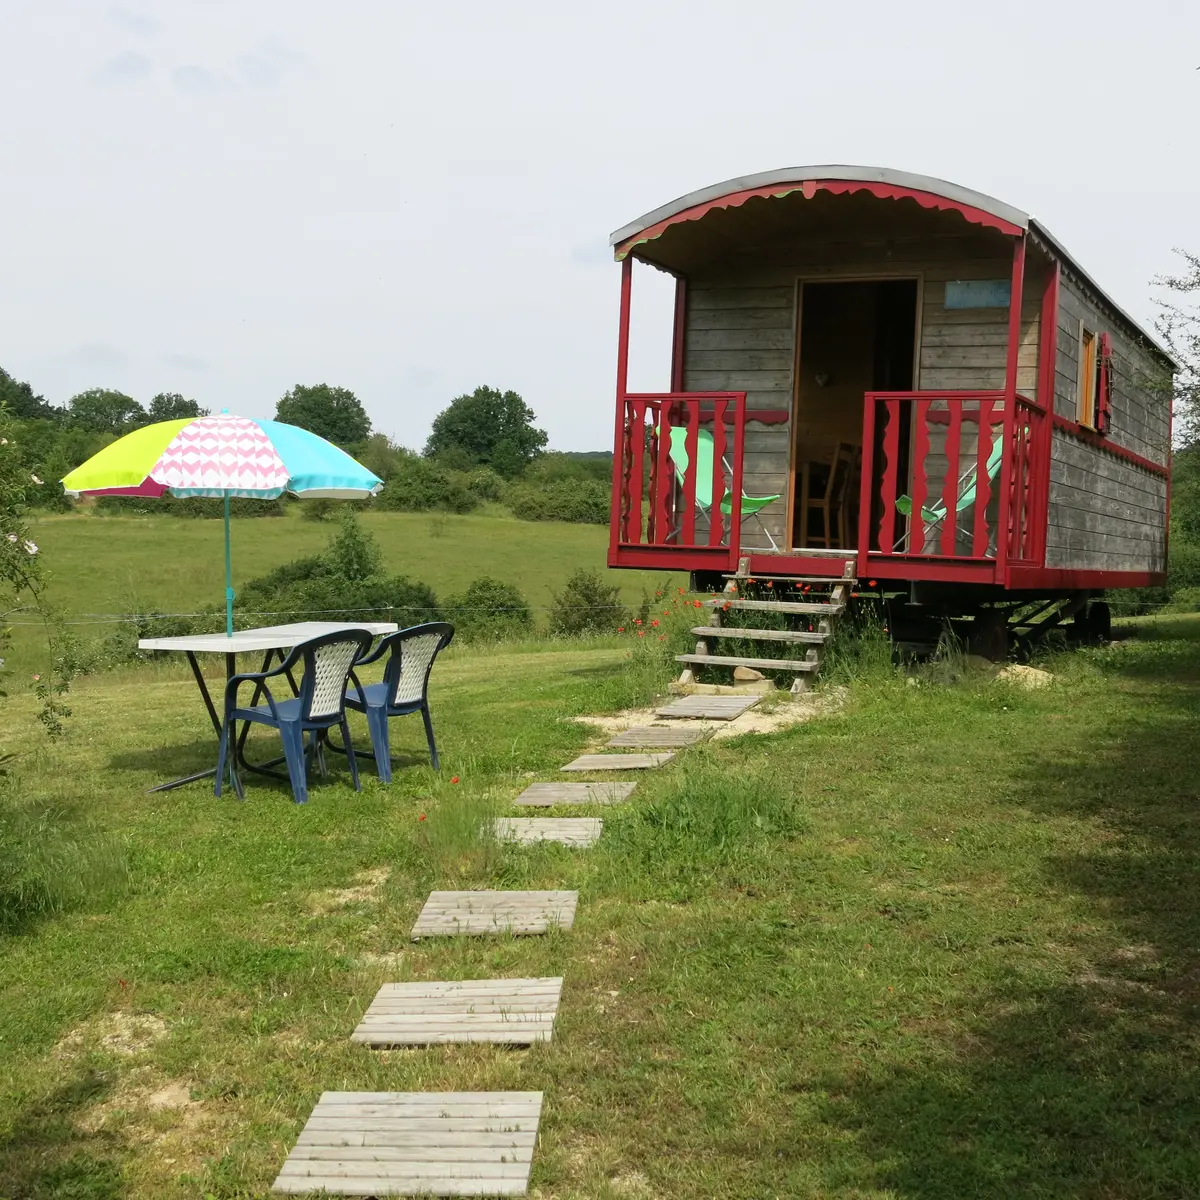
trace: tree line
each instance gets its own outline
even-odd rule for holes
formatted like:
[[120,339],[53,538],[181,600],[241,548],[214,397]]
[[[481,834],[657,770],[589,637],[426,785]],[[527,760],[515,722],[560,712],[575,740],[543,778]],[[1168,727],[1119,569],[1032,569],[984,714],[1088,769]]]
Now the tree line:
[[[612,455],[602,452],[581,454],[547,451],[548,435],[536,425],[536,415],[517,392],[484,386],[454,398],[435,419],[424,448],[418,453],[374,429],[364,406],[351,389],[323,383],[293,386],[277,401],[274,419],[312,431],[349,452],[386,482],[374,505],[385,510],[468,512],[488,503],[503,504],[522,519],[607,523]],[[41,482],[30,499],[34,506],[65,509],[71,506],[56,481],[114,439],[149,423],[210,415],[196,400],[175,392],[158,393],[145,405],[119,390],[95,387],[76,394],[63,406],[54,405],[0,367],[0,410],[6,411],[16,433],[24,466]],[[212,506],[201,502],[150,507],[146,502],[107,498],[101,502],[101,511],[122,512],[134,507],[204,516]],[[270,515],[275,509],[246,505],[246,514]],[[307,511],[324,516],[324,507],[314,502]]]

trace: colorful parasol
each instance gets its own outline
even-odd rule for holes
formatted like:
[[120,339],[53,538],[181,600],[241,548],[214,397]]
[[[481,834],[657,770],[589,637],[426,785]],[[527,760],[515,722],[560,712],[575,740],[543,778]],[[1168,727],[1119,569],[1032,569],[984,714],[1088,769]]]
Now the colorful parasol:
[[167,493],[179,497],[195,496],[224,498],[227,634],[233,635],[233,592],[231,576],[230,498],[276,499],[286,492],[309,498],[362,499],[378,492],[384,483],[346,453],[316,434],[281,422],[223,415],[180,419],[143,426],[113,442],[62,479],[67,495],[101,495],[159,497]]

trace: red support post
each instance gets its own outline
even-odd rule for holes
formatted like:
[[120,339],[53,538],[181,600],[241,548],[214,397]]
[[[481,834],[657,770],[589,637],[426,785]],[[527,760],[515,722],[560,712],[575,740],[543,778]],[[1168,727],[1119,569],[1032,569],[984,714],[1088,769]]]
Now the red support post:
[[668,501],[674,495],[676,482],[674,469],[670,454],[670,418],[671,402],[659,401],[655,410],[657,419],[656,488],[650,502],[654,516],[656,539],[660,544],[665,544],[671,532],[669,520],[670,507]]
[[1014,240],[1004,400],[1003,449],[1000,485],[1000,503],[997,540],[996,581],[1003,584],[1009,549],[1014,465],[1013,461],[1017,373],[1020,343],[1024,272],[1026,253],[1026,236],[1022,234]]
[[732,468],[730,528],[729,533],[729,566],[732,571],[737,569],[741,545],[741,511],[743,487],[743,471],[744,437],[746,418],[746,393],[737,393],[734,402],[734,442]]
[[724,460],[727,446],[726,421],[728,401],[715,399],[713,410],[713,457],[712,472],[709,545],[714,547],[722,545],[723,529],[723,519],[721,504],[725,494]]
[[691,546],[695,544],[696,499],[698,478],[698,442],[700,410],[698,402],[687,405],[687,428],[685,438],[685,451],[688,465],[685,473],[683,491],[683,530],[681,540],[684,545]]
[[630,466],[627,483],[627,495],[624,507],[625,517],[624,542],[638,544],[642,543],[642,496],[644,488],[645,424],[646,402],[642,400],[632,400],[627,403],[628,413],[627,429],[630,447]]
[[868,555],[870,551],[870,529],[873,494],[875,411],[877,402],[871,394],[867,394],[864,399],[862,458],[859,505],[858,560],[857,570],[860,577],[865,577],[868,571]]
[[622,503],[625,461],[626,398],[628,378],[629,334],[633,258],[628,256],[622,263],[622,269],[616,374],[616,387],[613,478],[610,517],[610,563],[615,561],[620,541],[622,518]]
[[962,401],[949,401],[949,422],[947,428],[945,446],[946,468],[942,499],[945,514],[941,534],[941,553],[946,556],[954,556],[957,548],[959,479],[960,473]]
[[928,492],[928,475],[927,466],[930,448],[929,415],[932,401],[913,400],[913,446],[910,465],[912,510],[909,519],[909,531],[907,552],[911,554],[924,554],[926,540],[923,513]]
[[895,503],[898,493],[899,445],[900,421],[900,401],[893,399],[883,401],[887,422],[884,434],[883,456],[885,461],[881,486],[881,510],[878,534],[879,553],[889,555],[895,552]]

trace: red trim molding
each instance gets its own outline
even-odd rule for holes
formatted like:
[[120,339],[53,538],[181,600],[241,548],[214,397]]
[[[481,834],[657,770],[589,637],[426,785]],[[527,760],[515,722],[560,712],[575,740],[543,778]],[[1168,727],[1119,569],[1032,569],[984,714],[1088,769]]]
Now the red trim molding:
[[636,245],[659,238],[671,225],[686,221],[698,220],[713,210],[738,207],[754,198],[777,198],[799,191],[809,200],[820,190],[833,194],[868,193],[882,199],[910,199],[927,209],[957,212],[968,222],[991,228],[1012,237],[1023,237],[1025,229],[973,206],[933,193],[880,182],[819,179],[737,191],[688,208],[651,226],[615,247],[615,257],[619,261],[625,258]]
[[1164,585],[1167,577],[1165,572],[1083,570],[1039,567],[1024,567],[1015,564],[1007,572],[1005,584],[1007,590],[1100,590]]
[[1052,416],[1054,427],[1093,447],[1129,462],[1153,474],[1169,479],[1170,475],[1169,467],[1154,462],[1077,423],[1056,413]]

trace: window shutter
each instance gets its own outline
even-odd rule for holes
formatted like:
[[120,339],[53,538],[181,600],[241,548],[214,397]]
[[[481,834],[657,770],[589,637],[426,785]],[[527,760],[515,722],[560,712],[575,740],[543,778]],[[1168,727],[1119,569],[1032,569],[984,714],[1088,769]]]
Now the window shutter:
[[1103,332],[1100,336],[1100,347],[1096,402],[1096,429],[1098,433],[1109,434],[1111,419],[1112,384],[1113,375],[1111,334]]

